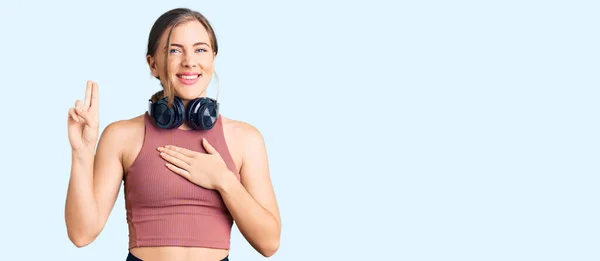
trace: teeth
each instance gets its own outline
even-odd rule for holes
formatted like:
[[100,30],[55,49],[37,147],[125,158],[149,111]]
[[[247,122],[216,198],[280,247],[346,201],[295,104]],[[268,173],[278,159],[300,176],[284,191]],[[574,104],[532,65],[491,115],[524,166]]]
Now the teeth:
[[185,79],[191,80],[194,79],[198,78],[198,75],[196,74],[194,75],[179,75],[180,78]]

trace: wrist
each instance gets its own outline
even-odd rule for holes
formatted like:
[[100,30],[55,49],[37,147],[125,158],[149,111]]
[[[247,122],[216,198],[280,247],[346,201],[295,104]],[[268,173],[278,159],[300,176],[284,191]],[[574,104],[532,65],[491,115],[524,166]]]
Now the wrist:
[[72,149],[72,160],[75,162],[82,163],[86,163],[94,160],[95,154],[94,156],[94,151],[91,149],[86,149],[80,149],[78,150]]
[[235,178],[235,174],[228,169],[224,171],[216,185],[215,188],[218,192],[223,193],[229,191],[235,184],[240,182]]

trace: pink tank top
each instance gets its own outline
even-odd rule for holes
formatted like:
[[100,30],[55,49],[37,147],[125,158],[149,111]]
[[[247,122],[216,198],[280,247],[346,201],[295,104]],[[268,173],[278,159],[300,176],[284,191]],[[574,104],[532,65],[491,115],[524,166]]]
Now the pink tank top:
[[129,248],[148,246],[178,246],[229,249],[230,243],[230,236],[233,220],[220,195],[216,190],[209,190],[194,184],[168,169],[165,165],[166,161],[160,157],[157,147],[170,144],[197,151],[202,153],[206,153],[201,143],[202,138],[206,138],[215,149],[220,153],[228,168],[240,178],[233,161],[224,138],[222,122],[220,115],[214,127],[207,131],[171,129],[162,129],[156,126],[149,114],[145,113],[144,117],[145,127],[145,135],[143,145],[141,150],[124,178],[124,192],[129,233]]

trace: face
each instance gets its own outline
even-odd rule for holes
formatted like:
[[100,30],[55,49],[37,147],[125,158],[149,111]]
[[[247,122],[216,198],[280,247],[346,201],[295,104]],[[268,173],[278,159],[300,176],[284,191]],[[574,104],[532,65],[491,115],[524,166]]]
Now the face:
[[[215,54],[212,48],[209,34],[200,22],[195,20],[179,24],[173,29],[171,36],[171,42],[170,46],[166,47],[168,34],[168,28],[162,35],[159,46],[154,57],[148,57],[148,63],[153,75],[160,78],[163,86],[167,86],[167,81],[169,81],[175,93],[175,95],[185,101],[194,99],[200,96],[205,96],[206,90],[212,77]],[[169,56],[166,65],[164,58],[167,51]],[[168,64],[168,71],[166,76],[164,68]]]

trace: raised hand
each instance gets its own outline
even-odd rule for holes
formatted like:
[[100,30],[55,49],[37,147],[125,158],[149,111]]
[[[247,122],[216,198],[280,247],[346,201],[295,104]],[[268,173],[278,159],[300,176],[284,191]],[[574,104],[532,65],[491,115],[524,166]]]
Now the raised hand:
[[203,139],[202,144],[207,153],[202,153],[171,145],[157,148],[160,153],[161,157],[167,161],[166,166],[170,170],[196,184],[207,189],[217,189],[224,179],[225,175],[231,174],[224,161],[216,149],[205,139]]
[[69,109],[68,126],[68,137],[73,151],[80,152],[80,151],[93,153],[95,148],[98,136],[99,121],[98,112],[98,87],[97,83],[91,81],[87,81],[85,97],[83,104],[81,100],[77,100],[74,107]]

